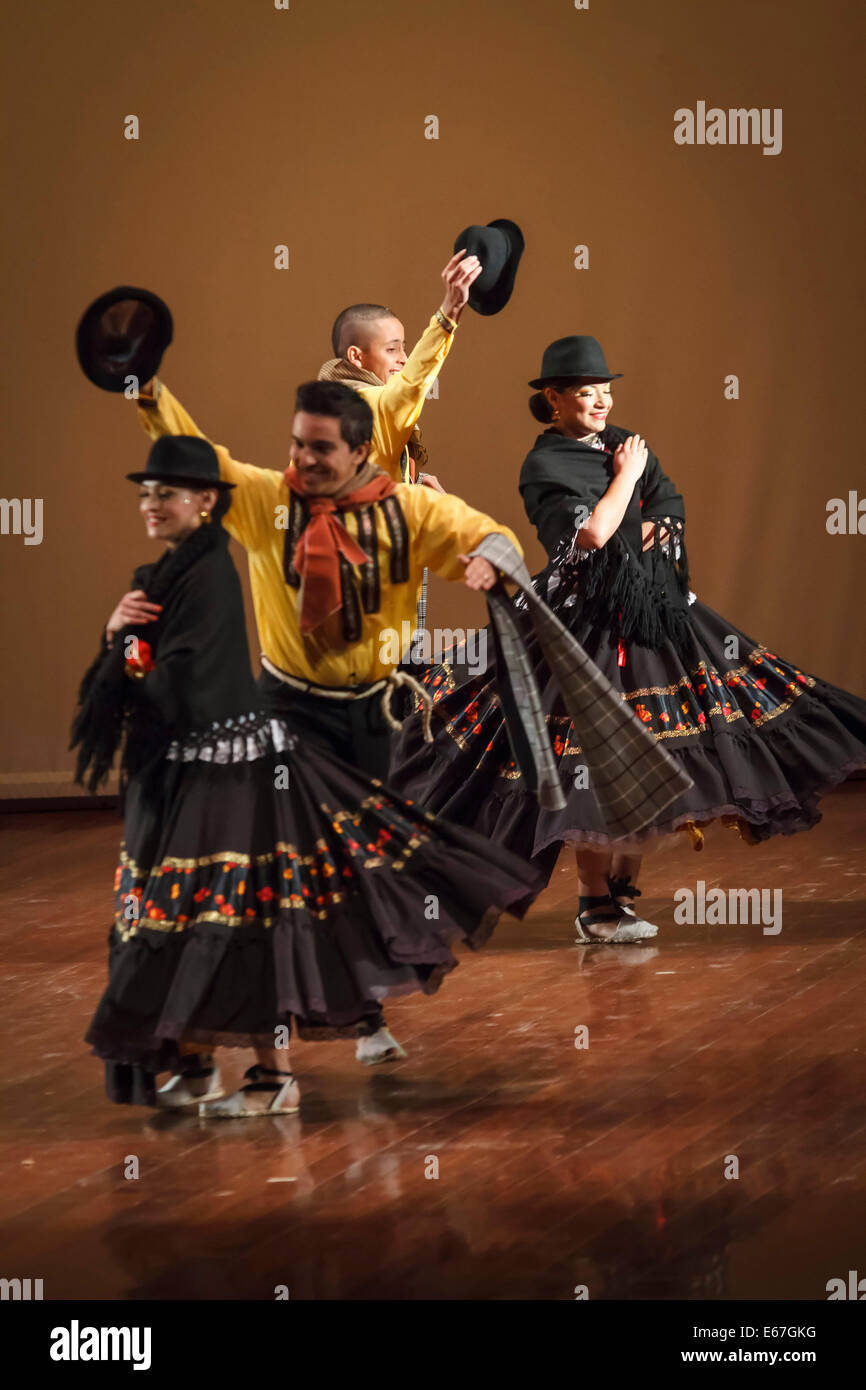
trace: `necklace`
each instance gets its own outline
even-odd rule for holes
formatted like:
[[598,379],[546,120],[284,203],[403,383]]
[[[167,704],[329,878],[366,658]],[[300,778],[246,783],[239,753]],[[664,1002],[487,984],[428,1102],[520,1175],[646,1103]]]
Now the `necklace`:
[[577,441],[588,445],[589,447],[600,450],[604,450],[604,445],[602,437],[603,431],[598,433],[594,432],[578,439]]
[[[603,441],[604,430],[600,432],[593,432],[581,437],[572,437],[575,442],[583,443],[589,447],[599,450],[606,450]],[[561,430],[557,430],[564,438],[569,438]]]

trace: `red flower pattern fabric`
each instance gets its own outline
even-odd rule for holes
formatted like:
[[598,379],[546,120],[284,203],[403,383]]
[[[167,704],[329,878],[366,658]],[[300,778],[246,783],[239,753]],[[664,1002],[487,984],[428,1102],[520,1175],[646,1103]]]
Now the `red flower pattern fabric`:
[[[278,910],[303,906],[323,916],[359,878],[355,868],[403,866],[406,854],[428,841],[431,818],[423,810],[407,815],[396,806],[378,800],[347,822],[354,834],[346,832],[346,820],[331,819],[327,822],[332,842],[321,841],[312,855],[301,856],[292,845],[279,845],[265,862],[207,858],[199,863],[168,862],[146,868],[131,864],[123,853],[115,878],[115,920],[124,937],[134,935],[139,925],[181,931],[201,920],[224,921],[237,926],[274,922]],[[127,909],[130,894],[140,898],[146,885],[149,895],[135,918]]]
[[[643,724],[659,737],[669,738],[673,735],[693,736],[709,729],[714,720],[723,719],[729,723],[746,718],[757,725],[789,705],[802,688],[810,685],[810,678],[763,647],[757,647],[733,670],[721,672],[702,666],[673,690],[642,690],[624,695]],[[497,702],[488,698],[473,700],[449,726],[452,736],[461,743],[482,733],[489,735],[483,753],[492,752],[502,716]],[[572,755],[578,751],[570,725],[561,733],[561,724],[555,732],[551,729],[553,748],[557,757]],[[450,693],[449,685],[438,674],[428,685],[435,702]]]

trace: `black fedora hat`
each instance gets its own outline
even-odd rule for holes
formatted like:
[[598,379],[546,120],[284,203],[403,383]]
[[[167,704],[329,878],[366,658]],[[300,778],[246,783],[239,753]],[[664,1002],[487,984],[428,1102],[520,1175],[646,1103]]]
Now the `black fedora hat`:
[[163,435],[155,442],[148,455],[145,470],[126,474],[127,479],[134,482],[159,481],[175,486],[187,486],[200,489],[214,488],[220,491],[228,491],[236,485],[220,479],[218,457],[214,448],[207,440],[195,436]]
[[102,295],[89,306],[79,322],[76,334],[76,348],[79,362],[87,377],[102,389],[118,393],[126,390],[127,377],[134,376],[142,386],[154,375],[173,336],[173,320],[167,306],[159,297],[143,289],[127,286],[120,286]]
[[512,293],[518,265],[524,249],[524,239],[519,227],[509,219],[497,219],[484,226],[476,225],[468,227],[454,242],[454,252],[465,248],[467,255],[476,255],[482,264],[482,270],[470,289],[468,300],[469,306],[485,317],[498,313],[508,301]]
[[594,337],[587,335],[576,335],[560,338],[552,343],[544,350],[540,376],[528,383],[531,388],[537,389],[557,379],[570,378],[581,378],[600,381],[618,379],[623,373],[610,373],[601,346]]

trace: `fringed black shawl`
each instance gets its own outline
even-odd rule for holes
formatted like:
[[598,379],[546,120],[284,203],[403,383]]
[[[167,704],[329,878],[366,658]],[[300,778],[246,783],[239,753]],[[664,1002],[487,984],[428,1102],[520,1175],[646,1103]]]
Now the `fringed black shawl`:
[[[120,631],[109,649],[105,644],[83,678],[69,747],[78,749],[75,780],[94,792],[107,778],[122,742],[121,785],[163,754],[171,740],[221,719],[252,711],[256,704],[255,686],[250,668],[240,582],[228,552],[228,536],[218,523],[199,527],[175,549],[167,552],[156,562],[136,569],[130,588],[145,590],[149,601],[163,605],[157,621]],[[141,680],[126,675],[126,639],[132,635],[149,644],[155,661],[154,669]]]
[[[685,503],[651,451],[619,528],[604,547],[594,551],[573,548],[574,529],[590,514],[613,480],[612,458],[617,446],[634,432],[609,426],[602,435],[603,451],[549,430],[540,435],[524,463],[520,474],[520,489],[528,516],[552,562],[538,580],[543,594],[553,573],[572,582],[578,590],[580,619],[587,633],[611,632],[615,638],[656,649],[668,639],[682,652],[690,651],[691,641],[688,619],[689,572],[684,537]],[[642,521],[670,522],[671,543],[661,545],[661,524],[656,525],[652,549],[643,552]]]

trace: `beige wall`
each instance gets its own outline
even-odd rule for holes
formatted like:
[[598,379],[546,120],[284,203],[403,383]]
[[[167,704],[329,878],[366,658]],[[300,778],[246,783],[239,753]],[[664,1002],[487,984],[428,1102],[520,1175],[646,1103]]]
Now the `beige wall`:
[[[643,432],[687,498],[694,584],[702,600],[813,673],[866,694],[866,654],[861,619],[866,538],[826,534],[826,501],[864,483],[862,436],[862,76],[856,51],[863,7],[838,1],[593,0],[580,12],[567,0],[358,3],[294,0],[286,13],[264,0],[157,0],[146,6],[44,2],[17,6],[4,86],[11,108],[7,182],[10,196],[2,495],[44,498],[44,543],[0,536],[4,613],[1,795],[54,794],[68,789],[67,731],[77,684],[105,618],[152,545],[143,539],[126,473],[146,454],[131,406],[87,384],[73,354],[74,325],[88,301],[116,283],[140,283],[164,296],[175,314],[176,336],[162,373],[202,426],[243,460],[284,468],[293,389],[329,354],[329,324],[348,301],[371,298],[391,305],[414,340],[440,299],[438,274],[464,224],[508,215],[522,225],[528,243],[512,303],[496,318],[467,314],[423,427],[433,466],[445,483],[516,528],[534,565],[541,559],[515,488],[520,463],[536,432],[525,405],[545,342],[571,331],[599,336],[619,382],[613,419]],[[769,158],[757,147],[678,147],[673,140],[675,108],[708,105],[783,108],[783,153]],[[437,582],[430,619],[444,626],[483,620],[478,598]],[[273,269],[273,246],[288,243],[291,270]],[[573,269],[572,247],[589,245],[590,270]],[[723,399],[725,374],[740,376],[740,400]],[[125,115],[140,117],[140,140],[123,139]],[[440,118],[439,141],[423,138],[428,114]]]

